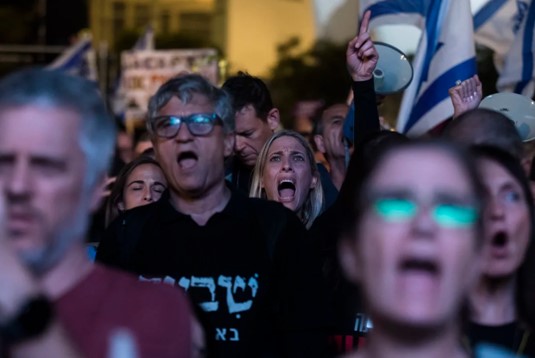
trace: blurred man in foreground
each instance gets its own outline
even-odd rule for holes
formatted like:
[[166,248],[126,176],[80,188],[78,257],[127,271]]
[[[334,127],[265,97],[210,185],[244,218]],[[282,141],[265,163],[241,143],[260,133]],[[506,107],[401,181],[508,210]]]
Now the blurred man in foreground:
[[86,256],[84,240],[90,213],[98,207],[101,197],[101,188],[113,151],[115,136],[115,128],[95,87],[85,80],[55,72],[38,70],[27,70],[10,75],[0,82],[0,188],[5,204],[5,232],[0,238],[0,338],[2,349],[14,355],[63,357],[81,355],[87,357],[112,356],[127,352],[131,355],[151,357],[191,357],[191,317],[188,305],[182,295],[171,288],[142,283],[127,274],[92,264]]

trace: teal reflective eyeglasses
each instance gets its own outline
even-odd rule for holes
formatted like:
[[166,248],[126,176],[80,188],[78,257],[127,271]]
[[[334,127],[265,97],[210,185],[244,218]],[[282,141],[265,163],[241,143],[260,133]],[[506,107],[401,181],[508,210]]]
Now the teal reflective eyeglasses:
[[186,124],[189,131],[192,135],[199,136],[204,136],[210,134],[216,124],[222,124],[222,119],[214,113],[209,114],[203,113],[195,114],[187,116],[160,116],[153,118],[150,122],[151,130],[158,136],[164,138],[172,138],[176,136],[183,122]]
[[[465,228],[473,226],[476,222],[478,218],[478,213],[475,207],[469,205],[446,203],[434,203],[431,209],[431,215],[434,221],[443,228]],[[374,211],[378,215],[384,220],[388,222],[404,222],[413,219],[418,213],[420,209],[420,205],[413,200],[406,198],[377,198],[372,204]]]

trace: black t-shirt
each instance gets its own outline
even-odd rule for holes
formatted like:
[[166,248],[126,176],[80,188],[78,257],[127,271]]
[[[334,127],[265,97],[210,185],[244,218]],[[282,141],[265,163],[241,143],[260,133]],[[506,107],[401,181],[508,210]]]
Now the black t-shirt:
[[203,309],[207,337],[214,342],[214,357],[308,356],[321,356],[322,346],[320,329],[324,318],[321,295],[315,295],[320,273],[314,266],[304,227],[294,214],[278,203],[248,198],[235,190],[223,211],[213,215],[204,226],[200,226],[189,216],[175,211],[166,195],[159,202],[132,210],[119,217],[110,227],[99,248],[96,260],[134,272],[142,279],[165,282],[185,289],[192,301]]
[[477,324],[471,321],[468,326],[468,338],[472,349],[481,344],[490,344],[498,346],[512,352],[518,356],[531,357],[535,357],[535,343],[531,333],[525,329],[517,322],[513,322],[508,324],[493,326]]

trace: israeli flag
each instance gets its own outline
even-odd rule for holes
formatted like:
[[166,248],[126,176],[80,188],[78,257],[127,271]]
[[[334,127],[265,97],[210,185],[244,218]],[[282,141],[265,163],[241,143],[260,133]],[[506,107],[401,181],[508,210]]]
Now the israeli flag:
[[367,10],[372,10],[370,22],[370,29],[381,25],[404,24],[410,24],[422,28],[425,20],[427,9],[432,1],[428,0],[360,0],[360,19]]
[[413,136],[422,135],[437,126],[453,114],[453,107],[449,98],[448,89],[454,86],[458,80],[465,80],[476,74],[475,49],[473,35],[473,23],[469,0],[361,0],[362,13],[368,9],[372,10],[370,27],[382,24],[411,24],[422,28],[422,35],[415,58],[413,62],[414,74],[413,81],[405,91],[397,121],[397,131]]
[[498,79],[497,86],[499,92],[515,92],[529,97],[533,96],[535,87],[534,80],[533,49],[534,45],[535,5],[531,0],[488,0],[474,17],[475,41],[494,50],[494,58],[496,67],[500,75]]
[[524,7],[523,14],[517,13],[522,19],[511,47],[505,59],[504,65],[499,77],[497,84],[497,88],[499,92],[512,92],[524,95],[530,97],[534,95],[535,84],[534,81],[535,76],[534,57],[535,6],[534,2],[522,1]]
[[63,71],[70,74],[80,76],[94,82],[98,80],[96,64],[96,56],[92,46],[92,36],[88,33],[82,33],[76,43],[75,43],[64,51],[60,56],[47,66],[47,69]]
[[477,12],[474,16],[474,36],[476,43],[483,45],[493,50],[495,65],[499,72],[502,72],[504,60],[509,50],[522,21],[523,11],[518,11],[525,6],[520,4],[523,2],[505,0],[488,0]]

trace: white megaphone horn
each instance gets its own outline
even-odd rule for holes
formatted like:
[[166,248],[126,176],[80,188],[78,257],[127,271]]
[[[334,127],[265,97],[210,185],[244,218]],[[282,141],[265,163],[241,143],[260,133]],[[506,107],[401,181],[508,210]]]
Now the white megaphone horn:
[[515,125],[523,141],[526,142],[531,141],[535,139],[535,102],[528,97],[514,93],[502,92],[487,96],[480,103],[479,107],[495,110],[507,116]]
[[374,78],[375,92],[380,95],[386,95],[395,93],[404,90],[410,83],[413,77],[413,68],[406,55],[400,50],[388,44],[380,42],[374,42],[374,44],[379,56],[378,62],[376,68],[373,73]]

